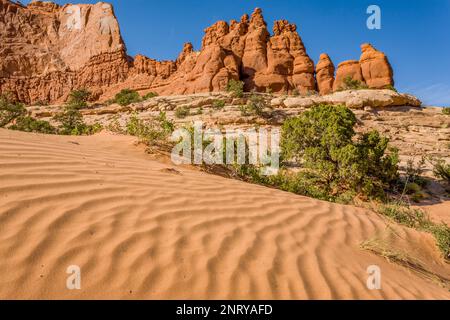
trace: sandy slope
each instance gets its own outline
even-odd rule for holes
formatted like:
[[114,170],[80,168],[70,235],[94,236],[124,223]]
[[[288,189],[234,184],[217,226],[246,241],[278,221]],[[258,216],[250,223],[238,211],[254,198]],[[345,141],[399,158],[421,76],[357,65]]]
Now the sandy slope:
[[[407,251],[428,270],[450,279],[450,268],[442,261],[431,237],[413,230],[395,227],[390,232],[385,220],[373,213],[347,206],[341,206],[222,178],[187,169],[168,170],[172,166],[152,160],[134,145],[131,138],[103,134],[93,137],[65,137],[37,135],[0,130],[0,298],[144,298],[148,299],[165,298],[211,299],[233,298],[265,299],[269,298],[292,299],[345,299],[450,298],[450,292],[431,279],[361,249],[359,243],[375,236],[384,238],[393,247]],[[82,291],[66,290],[66,268],[71,265],[80,265],[82,273]],[[382,269],[382,290],[372,292],[366,288],[367,266],[376,264]]]

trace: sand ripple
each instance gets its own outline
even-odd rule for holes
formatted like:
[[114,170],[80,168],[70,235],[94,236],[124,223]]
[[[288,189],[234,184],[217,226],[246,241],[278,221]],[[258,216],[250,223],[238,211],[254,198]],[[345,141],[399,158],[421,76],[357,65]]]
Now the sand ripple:
[[[185,169],[167,170],[171,166],[151,160],[133,145],[131,138],[103,134],[93,137],[51,137],[0,130],[0,299],[23,298],[72,298],[219,299],[346,299],[450,298],[449,292],[434,282],[373,254],[360,249],[360,242],[386,230],[386,221],[371,212],[347,206],[336,205]],[[449,275],[450,270],[440,259],[431,237],[412,230],[396,228],[400,240],[441,273]],[[369,291],[366,286],[366,270],[369,265],[380,265],[382,272],[382,291]],[[74,291],[66,289],[66,268],[71,265],[80,265],[82,274],[82,290]]]

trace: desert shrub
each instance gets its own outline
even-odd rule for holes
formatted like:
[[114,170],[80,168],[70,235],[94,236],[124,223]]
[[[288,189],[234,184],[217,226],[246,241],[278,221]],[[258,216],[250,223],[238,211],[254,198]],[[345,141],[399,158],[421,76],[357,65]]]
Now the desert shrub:
[[301,161],[310,178],[328,194],[332,197],[348,192],[352,192],[372,198],[383,198],[385,194],[384,190],[398,179],[398,155],[396,150],[392,150],[392,154],[387,155],[388,145],[389,140],[381,135],[376,131],[369,132],[355,139],[355,134],[356,117],[351,110],[343,106],[336,106],[322,105],[313,108],[296,118],[289,119],[283,124],[281,146],[283,159]]
[[426,226],[428,223],[428,218],[422,210],[416,209],[411,209],[410,207],[400,204],[387,204],[380,206],[378,212],[383,215],[389,218],[398,223],[408,227],[417,229]]
[[246,105],[241,105],[240,107],[239,105],[239,110],[241,114],[241,116],[245,116],[244,117],[251,115],[248,112]]
[[48,106],[49,104],[50,103],[46,100],[39,100],[35,102],[34,105],[37,106]]
[[84,123],[83,117],[80,111],[75,107],[71,105],[67,105],[62,112],[61,112],[54,117],[54,120],[60,124],[58,129],[58,133],[64,135],[91,135],[96,133],[102,130],[102,126],[98,123],[91,125]]
[[27,132],[32,132],[48,134],[54,134],[57,132],[56,128],[51,125],[48,121],[38,120],[32,117],[28,116],[23,116],[18,118],[13,125],[9,127],[9,129]]
[[447,107],[442,109],[442,113],[445,115],[450,115],[450,107]]
[[228,82],[227,87],[227,92],[230,92],[234,98],[239,98],[243,97],[244,89],[244,82],[232,79]]
[[368,87],[367,85],[362,82],[358,80],[354,80],[351,76],[348,76],[344,78],[343,84],[340,89],[343,90],[356,90],[367,89]]
[[4,127],[10,123],[14,120],[26,114],[26,110],[24,105],[20,103],[16,103],[11,101],[11,100],[8,96],[4,95],[0,95],[0,127]]
[[117,133],[126,133],[121,124],[119,115],[115,114],[110,120],[106,127],[106,129],[112,132]]
[[385,86],[385,89],[392,90],[390,91],[398,92],[398,90],[392,85],[389,85]]
[[175,110],[175,116],[180,119],[183,119],[190,115],[190,111],[189,108],[185,107],[180,107]]
[[446,160],[439,159],[441,160],[437,160],[434,165],[434,171],[433,169],[434,174],[436,177],[445,181],[448,183],[450,183],[450,164],[448,164],[444,161]]
[[255,94],[252,94],[247,103],[247,105],[243,106],[240,107],[241,114],[244,116],[248,116],[252,115],[255,116],[268,117],[271,115],[266,112],[267,109],[271,109],[270,105],[267,103],[263,96]]
[[117,93],[114,99],[115,102],[122,106],[127,106],[131,104],[132,103],[140,102],[141,98],[138,92],[133,90],[128,89],[124,89]]
[[212,107],[217,110],[220,110],[224,108],[225,106],[225,101],[223,100],[215,100],[213,103]]
[[450,259],[450,228],[445,223],[437,224],[432,223],[427,226],[426,231],[430,232],[435,238],[437,245],[443,254],[446,259]]
[[142,97],[142,100],[147,100],[158,96],[158,94],[154,92],[150,92],[146,94]]
[[299,96],[300,96],[300,92],[299,89],[296,88],[292,90],[292,95],[296,97]]
[[417,209],[413,209],[405,205],[396,203],[398,204],[387,204],[383,205],[378,208],[378,213],[388,217],[397,223],[411,228],[430,233],[434,236],[437,245],[446,259],[450,259],[450,228],[445,223],[437,224],[430,220],[428,216],[421,210]]
[[130,135],[136,136],[142,141],[146,143],[152,143],[156,141],[166,141],[173,132],[175,128],[173,122],[169,121],[166,116],[166,112],[160,112],[160,114],[154,119],[146,121],[140,118],[137,113],[133,113],[130,118],[126,125],[126,132]]
[[67,104],[70,105],[75,108],[79,108],[79,109],[87,107],[87,103],[91,95],[91,94],[88,90],[84,89],[77,89],[79,90],[75,90],[70,93],[68,99]]
[[425,187],[427,185],[428,181],[422,177],[423,174],[425,170],[426,157],[422,157],[420,161],[416,164],[415,164],[413,160],[409,160],[407,161],[406,172],[406,184],[411,183],[416,184],[421,187]]
[[318,95],[318,92],[315,90],[308,90],[305,94],[306,97],[309,97]]

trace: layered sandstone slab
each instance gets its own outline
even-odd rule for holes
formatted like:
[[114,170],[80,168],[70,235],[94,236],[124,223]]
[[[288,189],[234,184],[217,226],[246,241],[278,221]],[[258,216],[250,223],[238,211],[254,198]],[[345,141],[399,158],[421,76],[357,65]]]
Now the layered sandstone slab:
[[349,90],[336,92],[328,95],[320,96],[319,95],[306,97],[294,97],[283,99],[275,99],[272,104],[292,108],[300,107],[307,108],[322,104],[339,105],[344,105],[350,108],[355,109],[366,107],[379,108],[401,106],[420,107],[423,103],[412,95],[398,93],[392,90],[371,90],[368,89],[364,90]]

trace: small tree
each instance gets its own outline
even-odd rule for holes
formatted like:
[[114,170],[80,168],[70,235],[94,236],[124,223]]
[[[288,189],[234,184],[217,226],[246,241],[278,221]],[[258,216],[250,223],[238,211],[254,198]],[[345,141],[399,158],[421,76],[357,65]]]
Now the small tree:
[[225,101],[223,100],[215,100],[212,105],[213,108],[217,110],[220,110],[224,108],[225,106]]
[[343,106],[336,106],[322,105],[313,108],[296,118],[289,119],[283,124],[281,145],[283,158],[287,160],[295,159],[302,162],[310,179],[314,180],[315,185],[319,186],[332,196],[338,196],[347,192],[352,192],[371,197],[380,198],[384,196],[384,188],[396,181],[398,177],[398,155],[394,149],[390,155],[386,155],[389,139],[380,136],[378,132],[374,131],[364,134],[358,139],[354,139],[356,134],[354,130],[356,123],[356,117],[351,110]]
[[340,89],[343,90],[356,90],[367,89],[368,87],[366,84],[360,81],[355,79],[355,80],[350,76],[348,76],[344,78],[343,85]]
[[448,183],[450,183],[450,164],[448,164],[442,159],[438,159],[434,164],[434,169],[433,171],[435,176],[447,182]]
[[68,99],[67,104],[79,109],[87,107],[87,103],[91,95],[91,94],[88,90],[84,89],[79,89],[71,92]]
[[9,129],[27,132],[33,132],[47,134],[54,134],[57,132],[56,128],[51,125],[48,121],[38,120],[32,117],[28,116],[20,116],[13,125],[9,127]]
[[158,96],[158,94],[154,92],[150,92],[146,94],[142,97],[142,101],[143,99],[144,101]]
[[24,105],[20,103],[13,103],[8,96],[4,95],[0,95],[0,127],[4,127],[10,123],[14,120],[26,114],[26,110]]
[[55,121],[60,123],[60,134],[67,135],[71,135],[77,132],[81,131],[85,124],[84,125],[83,117],[79,110],[75,107],[68,105],[64,109],[61,113],[57,114],[54,118]]
[[141,101],[141,97],[140,97],[138,92],[133,90],[128,89],[124,89],[120,91],[120,92],[116,94],[115,98],[115,102],[122,106],[127,106],[132,103],[140,102]]
[[175,110],[175,116],[180,119],[183,119],[190,115],[190,111],[189,108],[185,107],[180,107]]
[[244,87],[244,82],[232,79],[228,81],[227,88],[227,92],[230,92],[234,98],[239,98],[243,97]]

